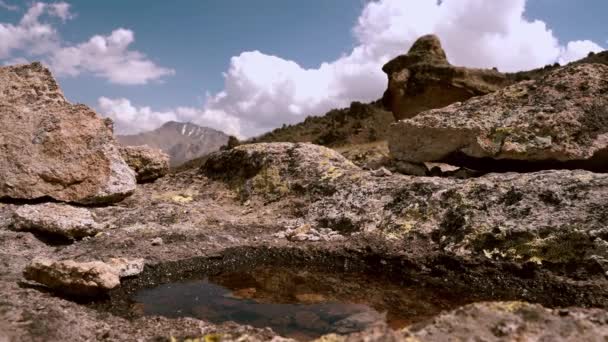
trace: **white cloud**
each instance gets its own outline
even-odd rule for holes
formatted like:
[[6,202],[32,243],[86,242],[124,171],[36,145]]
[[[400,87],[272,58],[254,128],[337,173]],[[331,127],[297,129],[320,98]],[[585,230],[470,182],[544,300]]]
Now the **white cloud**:
[[88,41],[74,45],[64,42],[51,22],[44,19],[51,18],[57,18],[63,22],[73,19],[74,15],[70,10],[70,4],[63,2],[49,4],[40,2],[36,2],[31,5],[18,24],[0,23],[0,60],[26,59],[42,59],[58,76],[76,76],[82,73],[89,73],[117,84],[144,84],[174,74],[173,70],[159,66],[149,59],[143,53],[129,48],[135,40],[134,33],[130,30],[121,28],[114,30],[109,36],[97,35],[91,37]]
[[155,80],[174,73],[173,70],[160,67],[149,60],[141,52],[128,50],[130,44],[134,42],[134,35],[132,31],[121,28],[113,31],[109,36],[94,35],[89,41],[74,46],[61,48],[54,52],[50,59],[51,68],[60,76],[65,75],[76,76],[83,72],[90,72],[97,76],[102,77],[113,83],[122,84],[145,84],[152,80]]
[[4,8],[5,10],[12,11],[18,11],[19,9],[19,7],[15,5],[12,5],[3,0],[0,0],[0,8]]
[[600,52],[604,50],[601,46],[593,42],[588,40],[578,41],[569,42],[562,50],[559,60],[559,64],[566,64],[573,61],[586,57],[590,52]]
[[225,133],[238,135],[240,131],[239,121],[233,118],[227,117],[222,113],[211,110],[206,110],[189,107],[180,107],[164,111],[155,111],[148,107],[138,107],[133,105],[128,99],[122,98],[113,99],[104,97],[98,98],[98,106],[101,113],[104,117],[109,117],[115,122],[115,134],[134,134],[139,132],[152,130],[169,121],[188,122],[196,123],[203,126],[214,127],[220,127]]
[[543,21],[526,19],[524,15],[526,0],[493,1],[481,0],[380,0],[367,2],[352,32],[359,43],[351,52],[334,61],[325,63],[314,69],[304,69],[295,62],[255,51],[243,53],[232,58],[229,69],[225,74],[225,90],[208,98],[206,109],[221,113],[240,122],[242,134],[248,136],[255,135],[287,123],[299,122],[304,115],[321,114],[332,108],[346,105],[353,100],[368,101],[379,98],[386,87],[386,77],[381,71],[381,66],[391,58],[406,52],[418,36],[430,33],[439,34],[452,64],[474,67],[497,67],[503,71],[514,71],[534,68],[556,62],[562,63],[585,56],[588,52],[602,50],[600,46],[590,41],[579,41],[561,45]]

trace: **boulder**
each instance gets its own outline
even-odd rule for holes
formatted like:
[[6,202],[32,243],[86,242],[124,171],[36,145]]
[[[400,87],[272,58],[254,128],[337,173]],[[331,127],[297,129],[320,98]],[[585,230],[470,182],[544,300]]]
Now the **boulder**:
[[140,146],[121,146],[120,151],[123,158],[126,162],[136,173],[136,178],[138,182],[149,182],[164,176],[169,172],[169,156],[160,149],[153,148],[146,145]]
[[56,261],[45,258],[36,258],[27,266],[24,272],[24,277],[29,280],[35,281],[48,287],[53,290],[64,294],[76,296],[96,296],[101,295],[119,286],[121,277],[132,276],[140,273],[143,269],[143,259],[127,260],[129,259],[111,259],[108,263],[100,261],[80,262],[72,260],[68,260]]
[[0,198],[21,199],[28,200],[44,198],[51,198],[60,201],[87,204],[114,202],[129,196],[135,189],[135,174],[127,165],[122,158],[114,140],[111,125],[89,108],[83,105],[73,105],[66,100],[49,70],[37,62],[27,65],[0,67],[0,118],[2,122],[0,129]]
[[429,109],[440,108],[459,101],[463,101],[475,96],[488,94],[512,83],[506,75],[494,70],[474,69],[454,66],[449,63],[438,37],[434,35],[426,35],[417,40],[406,55],[399,56],[385,64],[382,70],[388,75],[388,88],[385,92],[383,98],[384,106],[392,111],[397,120],[413,117],[418,113]]
[[96,222],[88,209],[84,208],[78,208],[64,204],[47,203],[38,205],[27,205],[19,206],[14,212],[13,217],[12,228],[16,230],[33,231],[62,236],[71,239],[78,239],[88,236],[92,236],[102,231],[101,225]]
[[[481,158],[530,162],[555,162],[545,166],[538,164],[538,169],[559,167],[560,163],[569,162],[564,168],[580,168],[598,170],[606,170],[606,160],[602,157],[608,144],[608,66],[597,64],[581,64],[558,69],[537,80],[518,83],[486,96],[473,98],[464,103],[456,103],[445,108],[431,110],[392,125],[389,136],[389,147],[392,155],[397,159],[412,162],[443,161],[466,166]],[[485,164],[499,166],[498,162],[489,162]]]
[[202,172],[212,178],[220,179],[232,185],[239,193],[244,200],[253,195],[259,195],[269,201],[277,200],[293,192],[303,193],[326,192],[332,192],[339,179],[360,170],[358,167],[334,150],[316,145],[304,143],[258,143],[238,146],[231,149],[211,154],[206,162],[202,167]]

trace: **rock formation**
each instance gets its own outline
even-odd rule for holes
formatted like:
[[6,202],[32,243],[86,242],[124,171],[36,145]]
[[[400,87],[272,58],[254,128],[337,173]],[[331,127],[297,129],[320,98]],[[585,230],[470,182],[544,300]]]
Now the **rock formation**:
[[114,141],[112,133],[106,122],[85,105],[72,105],[66,100],[49,70],[38,63],[27,65],[0,68],[0,117],[2,124],[0,131],[0,198],[22,199],[29,200],[43,198],[50,198],[61,201],[87,204],[118,201],[131,194],[135,188],[135,174],[122,159]]
[[420,112],[435,108],[440,108],[458,101],[463,101],[475,96],[488,94],[512,83],[505,75],[495,70],[473,69],[453,66],[449,63],[438,37],[433,35],[428,35],[420,38],[415,42],[408,53],[397,57],[384,65],[383,70],[388,75],[388,88],[384,94],[383,99],[384,106],[391,110],[397,120],[413,117]]
[[117,135],[117,139],[122,145],[132,146],[147,145],[151,147],[160,149],[170,156],[170,167],[176,167],[190,160],[195,159],[208,154],[217,150],[228,142],[229,136],[222,132],[206,127],[199,126],[192,123],[184,123],[171,121],[152,131],[140,133],[135,135]]
[[95,221],[90,211],[84,208],[78,208],[63,204],[47,203],[48,204],[30,205],[25,205],[21,206],[15,210],[13,218],[12,228],[21,231],[34,231],[53,235],[57,235],[72,239],[76,239],[95,235],[102,231],[102,226]]
[[120,149],[121,154],[126,163],[135,171],[137,180],[139,182],[148,182],[159,178],[165,175],[169,172],[169,156],[161,150],[159,149],[152,148],[146,145],[140,146],[121,146]]
[[[447,160],[467,166],[471,159],[479,158],[531,162],[555,162],[548,165],[539,164],[537,169],[558,167],[606,170],[608,163],[603,156],[608,146],[608,66],[597,64],[580,64],[558,69],[536,81],[525,81],[485,96],[475,98],[440,109],[431,110],[420,114],[413,118],[403,120],[393,125],[389,137],[389,145],[392,155],[399,160],[419,162]],[[496,162],[485,162],[488,167],[500,165]],[[473,166],[484,167],[481,162]]]
[[101,261],[79,262],[72,260],[68,260],[56,261],[45,258],[37,258],[30,263],[26,268],[24,272],[25,278],[42,284],[61,293],[77,296],[97,296],[115,288],[120,285],[120,277],[136,275],[143,270],[143,259],[132,261],[124,259],[114,259],[107,263]]
[[202,168],[203,172],[210,177],[220,179],[238,188],[241,196],[245,199],[252,195],[262,194],[267,200],[277,200],[294,191],[302,193],[320,191],[323,186],[332,186],[336,179],[360,169],[334,150],[320,146],[302,143],[258,143],[256,144],[242,145],[226,151],[217,152],[211,155]]

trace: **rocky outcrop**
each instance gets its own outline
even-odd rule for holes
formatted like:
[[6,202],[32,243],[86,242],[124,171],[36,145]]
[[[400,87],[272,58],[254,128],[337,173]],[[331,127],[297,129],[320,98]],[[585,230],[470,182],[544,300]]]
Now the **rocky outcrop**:
[[408,53],[397,57],[384,65],[383,70],[388,75],[388,88],[384,94],[383,101],[384,105],[391,110],[397,120],[413,117],[418,113],[430,109],[443,107],[453,103],[466,100],[474,96],[484,95],[495,91],[512,83],[505,75],[495,70],[473,69],[453,66],[449,63],[438,37],[433,35],[428,35],[420,38],[415,42]]
[[210,177],[224,180],[237,190],[242,198],[246,199],[252,195],[260,195],[271,201],[277,200],[291,193],[298,193],[302,194],[327,191],[331,192],[336,180],[360,169],[337,152],[331,149],[315,145],[303,143],[259,143],[255,144],[243,145],[228,150],[211,154],[201,170]]
[[169,156],[161,150],[159,149],[152,148],[146,145],[140,146],[121,146],[120,149],[121,154],[126,163],[135,171],[137,181],[141,183],[152,181],[166,175],[169,171]]
[[120,285],[120,277],[136,275],[143,270],[143,259],[132,260],[120,259],[113,259],[106,263],[101,261],[79,262],[72,260],[55,261],[45,258],[37,258],[28,265],[24,272],[25,278],[42,284],[55,291],[70,295],[79,296],[97,296],[115,288]]
[[[471,99],[464,103],[456,103],[450,106],[421,113],[414,118],[403,120],[393,125],[389,137],[390,152],[396,159],[414,162],[420,162],[444,160],[461,165],[468,165],[472,158],[490,158],[494,160],[505,160],[531,162],[557,162],[544,166],[540,163],[538,169],[559,167],[588,169],[602,171],[607,170],[608,162],[604,157],[608,143],[608,66],[597,64],[580,64],[559,69],[536,81],[526,81],[485,96]],[[487,161],[488,166],[500,167],[500,163]],[[483,163],[477,163],[476,167],[483,167]]]
[[57,235],[71,239],[78,239],[88,236],[92,236],[102,231],[102,226],[95,221],[90,211],[85,208],[78,208],[63,204],[47,203],[49,204],[31,205],[27,205],[19,206],[14,212],[12,226],[13,229],[21,231],[33,231],[48,234]]
[[83,105],[73,105],[66,100],[50,72],[38,62],[28,65],[0,67],[0,116],[2,123],[0,130],[0,198],[22,199],[27,200],[43,198],[50,198],[61,201],[88,204],[118,201],[131,194],[135,188],[135,175],[122,158],[115,144],[110,125],[89,108]]

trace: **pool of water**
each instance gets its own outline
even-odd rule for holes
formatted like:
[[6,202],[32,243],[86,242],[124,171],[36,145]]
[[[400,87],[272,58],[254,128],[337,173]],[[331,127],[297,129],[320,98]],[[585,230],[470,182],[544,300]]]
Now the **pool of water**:
[[462,296],[447,295],[437,290],[404,285],[361,274],[336,274],[289,268],[267,268],[259,267],[245,271],[219,274],[201,279],[160,285],[154,288],[142,289],[134,294],[132,309],[137,315],[159,315],[169,317],[193,317],[218,324],[229,321],[261,328],[269,327],[281,335],[305,341],[329,333],[346,334],[363,330],[375,324],[386,324],[396,329],[431,317],[444,310],[452,309],[471,301]]

